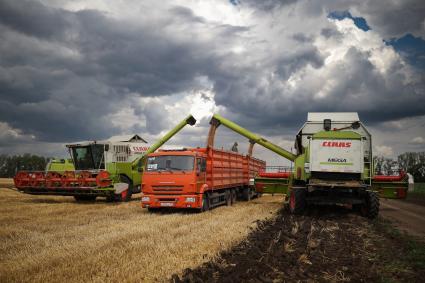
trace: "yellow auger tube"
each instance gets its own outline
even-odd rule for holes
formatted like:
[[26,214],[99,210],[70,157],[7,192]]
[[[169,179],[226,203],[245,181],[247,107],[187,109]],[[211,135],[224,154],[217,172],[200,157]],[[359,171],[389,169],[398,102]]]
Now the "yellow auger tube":
[[159,148],[172,137],[188,124],[192,126],[196,123],[196,119],[191,115],[189,115],[183,120],[175,127],[171,130],[163,137],[150,147],[149,148],[142,157],[138,158],[132,162],[132,166],[134,167],[138,165],[141,159],[145,157],[149,154],[154,152]]
[[270,150],[291,161],[294,161],[297,156],[279,146],[274,144],[259,136],[245,129],[233,122],[224,118],[217,114],[214,114],[212,118],[210,123],[218,123],[223,125],[232,130],[249,139],[251,143],[256,143]]

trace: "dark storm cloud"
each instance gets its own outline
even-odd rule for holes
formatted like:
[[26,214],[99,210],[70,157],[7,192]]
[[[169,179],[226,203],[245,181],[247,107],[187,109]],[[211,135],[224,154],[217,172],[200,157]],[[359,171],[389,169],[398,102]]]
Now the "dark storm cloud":
[[417,35],[421,35],[424,40],[425,38],[424,22],[425,8],[423,0],[408,0],[386,1],[380,1],[368,0],[370,1],[361,2],[353,6],[357,8],[360,13],[364,14],[367,21],[371,27],[377,29],[387,39],[394,37],[401,37],[407,33],[411,33]]
[[[314,68],[321,68],[323,63],[324,55],[312,48],[296,52],[287,57],[276,61],[276,65],[267,66],[263,69],[256,70],[252,69],[242,71],[248,75],[243,78],[234,79],[230,85],[225,79],[221,84],[216,84],[216,102],[220,105],[226,106],[227,111],[226,115],[247,127],[258,132],[270,135],[277,135],[287,132],[286,128],[293,131],[299,128],[305,120],[307,112],[359,112],[361,119],[370,125],[382,122],[424,115],[425,96],[423,75],[418,81],[407,84],[403,83],[410,78],[399,70],[403,67],[397,62],[389,69],[385,75],[378,71],[370,60],[370,53],[361,51],[353,47],[348,50],[343,59],[330,72],[324,79],[315,84],[309,81],[317,78],[305,77],[302,85],[292,91],[281,87],[281,82],[286,82],[289,76],[309,65]],[[316,97],[327,80],[334,80],[335,84],[323,97]],[[270,79],[265,73],[273,71],[280,79]],[[258,85],[258,81],[263,81],[266,76],[267,83]]]
[[252,7],[266,11],[268,11],[272,10],[276,8],[279,8],[285,5],[293,4],[294,3],[298,1],[296,0],[265,0],[261,1],[255,0],[240,0],[240,4],[244,5],[245,4],[252,6]]
[[64,35],[62,31],[70,25],[70,14],[62,10],[47,7],[36,1],[21,1],[5,0],[0,2],[0,22],[5,25],[28,35],[51,39],[61,37]]
[[[285,26],[275,39],[283,42],[273,49],[270,42],[252,32],[253,27],[231,25],[207,20],[186,7],[171,6],[162,11],[162,20],[147,18],[140,22],[119,18],[94,10],[80,10],[75,12],[49,7],[36,1],[0,1],[0,120],[24,135],[34,135],[36,140],[51,141],[62,141],[106,138],[123,130],[114,125],[110,115],[124,109],[146,119],[146,126],[134,125],[130,129],[155,135],[174,124],[174,117],[168,117],[168,107],[175,107],[167,98],[167,94],[188,93],[195,89],[204,89],[198,77],[206,77],[215,92],[215,104],[224,106],[223,115],[254,131],[270,135],[282,135],[287,128],[298,129],[309,111],[359,111],[362,118],[373,123],[425,114],[424,84],[423,80],[403,83],[410,80],[401,70],[404,66],[395,64],[384,76],[371,62],[369,53],[352,48],[346,52],[344,59],[331,69],[326,69],[324,62],[328,55],[313,44],[318,35],[328,41],[340,40],[344,35],[331,25],[322,27],[317,31],[292,31],[293,26]],[[273,24],[279,23],[279,12],[285,12],[298,1],[247,1],[239,1],[261,14],[260,20],[277,15]],[[325,9],[318,4],[299,14],[301,26],[304,17],[322,16],[326,20]],[[162,98],[147,102],[141,107],[131,100],[138,96]],[[353,2],[347,1],[330,9],[348,10]],[[334,83],[323,96],[317,95],[331,79]],[[289,81],[294,80],[296,74],[302,82],[291,88]],[[369,22],[373,11],[364,15],[373,29],[373,21],[379,22],[378,18]],[[233,48],[243,46],[248,53],[232,52]],[[310,75],[316,71],[328,74]],[[382,29],[393,29],[388,26]]]
[[[136,92],[144,96],[165,95],[182,91],[197,86],[195,80],[198,74],[206,74],[206,69],[214,66],[214,59],[205,48],[195,42],[179,42],[171,36],[163,35],[150,26],[141,26],[111,18],[97,11],[85,10],[74,12],[51,8],[35,1],[2,1],[0,8],[2,14],[0,22],[1,36],[0,49],[2,53],[0,60],[0,121],[4,121],[14,128],[21,129],[24,133],[33,134],[40,140],[53,141],[64,141],[72,139],[82,139],[105,138],[120,131],[107,119],[107,114],[112,114],[120,109],[129,93]],[[160,119],[151,112],[159,109],[146,107],[148,130],[157,133],[167,126]],[[197,17],[188,9],[175,7],[170,10],[177,20],[204,22],[201,18]],[[220,34],[229,36],[233,34],[232,27],[221,27]],[[234,26],[234,32],[240,32],[238,28]]]

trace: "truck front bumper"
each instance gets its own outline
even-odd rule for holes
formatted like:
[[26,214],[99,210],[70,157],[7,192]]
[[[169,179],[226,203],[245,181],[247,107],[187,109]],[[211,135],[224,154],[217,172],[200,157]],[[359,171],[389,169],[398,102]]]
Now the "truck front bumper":
[[202,195],[191,194],[183,195],[159,195],[145,194],[142,196],[142,200],[141,204],[143,208],[198,208],[202,207]]

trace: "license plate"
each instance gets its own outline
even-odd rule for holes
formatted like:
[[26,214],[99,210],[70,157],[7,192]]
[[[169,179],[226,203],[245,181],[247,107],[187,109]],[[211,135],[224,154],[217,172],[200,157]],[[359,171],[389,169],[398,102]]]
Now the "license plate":
[[175,204],[174,203],[170,202],[162,202],[161,201],[160,206],[165,207],[171,207]]

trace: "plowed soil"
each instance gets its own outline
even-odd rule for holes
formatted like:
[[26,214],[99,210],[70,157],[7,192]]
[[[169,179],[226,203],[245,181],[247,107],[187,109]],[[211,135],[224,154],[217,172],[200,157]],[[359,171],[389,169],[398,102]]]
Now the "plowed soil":
[[258,223],[258,228],[250,234],[246,240],[230,250],[222,253],[218,258],[195,269],[186,269],[182,276],[174,275],[170,280],[174,282],[376,282],[385,281],[388,277],[398,282],[401,278],[410,282],[420,282],[420,278],[424,278],[425,272],[410,269],[402,270],[390,270],[386,267],[396,254],[381,253],[385,250],[402,252],[403,248],[397,240],[384,237],[373,227],[373,222],[342,208],[329,207],[312,209],[307,215],[301,216],[291,215],[282,209],[275,219]]

